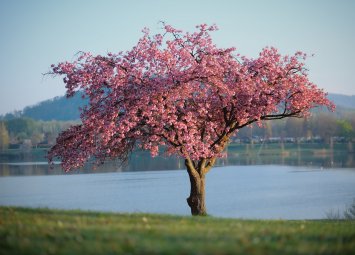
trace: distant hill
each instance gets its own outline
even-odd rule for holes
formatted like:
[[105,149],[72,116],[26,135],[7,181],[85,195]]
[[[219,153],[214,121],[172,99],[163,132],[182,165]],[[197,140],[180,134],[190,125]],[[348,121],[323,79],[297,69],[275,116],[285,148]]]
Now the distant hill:
[[338,94],[329,93],[328,98],[332,101],[338,106],[344,108],[355,109],[355,95],[349,96]]
[[[7,119],[18,117],[28,117],[37,120],[42,120],[46,121],[53,120],[61,120],[65,121],[70,120],[76,120],[80,118],[79,107],[83,107],[88,101],[81,98],[81,93],[77,93],[74,97],[68,99],[64,96],[56,97],[55,98],[43,101],[35,105],[26,107],[22,111],[15,114],[7,114],[1,117]],[[350,96],[338,94],[334,94],[330,93],[328,96],[337,106],[339,111],[350,110],[355,110],[355,96]]]
[[15,114],[9,113],[2,117],[5,119],[11,119],[15,117],[28,117],[37,120],[49,121],[52,120],[68,121],[69,120],[76,120],[80,118],[80,114],[79,107],[83,107],[88,101],[81,98],[82,94],[77,92],[72,98],[67,98],[64,96],[59,96],[52,99],[46,100],[32,106],[25,107],[22,111],[14,113]]

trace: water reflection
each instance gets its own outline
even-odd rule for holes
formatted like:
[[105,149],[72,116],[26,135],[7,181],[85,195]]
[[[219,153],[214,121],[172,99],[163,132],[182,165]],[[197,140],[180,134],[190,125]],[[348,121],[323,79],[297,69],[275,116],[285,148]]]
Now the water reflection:
[[[122,165],[121,162],[115,161],[111,161],[99,166],[95,166],[92,164],[88,164],[83,168],[72,171],[66,174],[91,173],[121,172],[137,171],[166,170],[183,169],[184,167],[183,160],[176,157],[167,157],[159,156],[155,158],[151,158],[149,152],[138,152],[131,155],[128,163]],[[29,153],[27,156],[19,155],[16,157],[11,157],[11,160],[7,159],[7,160],[2,159],[0,162],[0,176],[29,175],[53,175],[64,174],[64,172],[58,163],[51,167],[48,164],[44,159],[44,152],[41,159],[38,155],[33,155]]]
[[[332,145],[318,144],[245,144],[247,145],[236,144],[229,147],[227,153],[228,157],[217,160],[217,166],[240,165],[276,165],[305,166],[319,168],[355,168],[354,151],[355,146],[352,144],[336,144]],[[85,173],[133,171],[160,170],[183,169],[185,168],[183,160],[176,157],[169,157],[159,156],[155,158],[151,158],[149,152],[140,151],[133,154],[130,158],[128,164],[122,166],[119,162],[113,161],[108,162],[96,169],[90,164],[81,169],[70,172],[70,174]],[[51,175],[63,174],[63,171],[58,164],[51,169],[45,160],[45,151],[36,151],[29,152],[0,154],[0,176],[21,175]]]

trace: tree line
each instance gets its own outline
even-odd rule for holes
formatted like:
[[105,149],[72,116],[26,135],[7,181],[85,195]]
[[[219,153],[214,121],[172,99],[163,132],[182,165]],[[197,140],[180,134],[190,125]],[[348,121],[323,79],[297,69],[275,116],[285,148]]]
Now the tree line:
[[[283,139],[292,138],[296,141],[315,141],[329,143],[331,138],[335,138],[338,141],[349,141],[355,139],[355,112],[351,112],[338,116],[335,114],[320,112],[309,118],[304,119],[296,118],[292,118],[270,122],[266,122],[264,127],[260,127],[256,124],[244,129],[240,130],[234,138],[234,141],[245,142],[255,139],[271,139],[276,138]],[[60,121],[56,120],[48,121],[40,121],[25,117],[0,121],[0,151],[8,148],[31,147],[35,147],[42,146],[49,147],[55,144],[56,138],[61,131],[65,130],[71,126],[78,123],[78,121]]]
[[242,130],[238,133],[236,138],[242,139],[247,139],[258,138],[263,139],[278,138],[282,139],[293,138],[293,141],[315,141],[329,143],[332,139],[340,142],[354,140],[355,138],[355,112],[335,113],[319,112],[308,118],[292,118],[271,122],[266,122],[264,127],[260,127],[256,124],[255,124],[248,128]]
[[68,128],[74,124],[78,121],[59,121],[55,120],[51,121],[40,121],[25,117],[15,118],[7,120],[0,121],[0,151],[9,148],[29,148],[41,146],[41,145],[49,147],[55,143],[56,138],[60,132]]

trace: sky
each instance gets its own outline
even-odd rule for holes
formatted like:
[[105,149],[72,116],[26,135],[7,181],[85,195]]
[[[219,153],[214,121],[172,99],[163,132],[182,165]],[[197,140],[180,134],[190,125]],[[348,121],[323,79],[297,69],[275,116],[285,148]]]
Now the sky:
[[204,23],[217,25],[220,30],[211,34],[218,47],[236,47],[238,53],[251,57],[257,57],[261,49],[266,46],[274,46],[283,54],[292,54],[299,50],[315,56],[307,60],[307,66],[311,80],[327,92],[349,95],[355,95],[355,1],[349,0],[300,0],[296,1],[286,0],[246,0],[242,1],[234,0],[123,0],[96,0],[62,0],[58,1],[50,0],[0,0],[0,115],[17,110],[21,110],[25,107],[56,96],[64,95],[65,88],[61,78],[42,75],[48,71],[51,64],[74,59],[77,52],[88,51],[94,54],[123,51],[131,49],[142,35],[141,30],[146,26],[154,33],[162,33],[160,20],[177,28],[193,32],[195,25]]

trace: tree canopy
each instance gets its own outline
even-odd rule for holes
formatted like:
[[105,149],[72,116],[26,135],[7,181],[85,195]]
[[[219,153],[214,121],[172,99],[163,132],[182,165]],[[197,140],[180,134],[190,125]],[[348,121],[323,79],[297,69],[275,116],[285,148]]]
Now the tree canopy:
[[82,166],[92,156],[100,163],[109,158],[119,158],[123,160],[136,145],[151,152],[152,156],[157,155],[159,146],[165,146],[167,154],[178,154],[195,166],[203,160],[206,171],[212,166],[216,157],[220,157],[230,137],[240,129],[253,123],[288,117],[302,117],[308,115],[310,109],[318,105],[326,106],[332,109],[333,105],[326,97],[325,93],[309,80],[305,66],[306,53],[298,52],[291,56],[282,56],[275,48],[267,47],[261,51],[258,58],[253,59],[238,55],[235,48],[218,48],[212,41],[210,32],[217,30],[216,26],[198,25],[194,33],[184,32],[164,24],[164,34],[151,35],[148,29],[143,29],[143,36],[130,51],[93,56],[89,53],[81,53],[75,61],[52,65],[53,74],[64,76],[68,98],[80,90],[90,103],[82,110],[81,119],[83,123],[72,127],[59,136],[56,144],[49,153],[50,160],[57,156],[61,158],[64,169],[68,170]]

